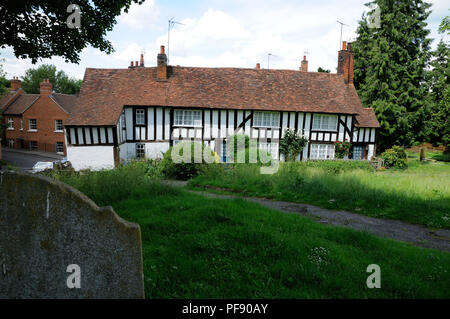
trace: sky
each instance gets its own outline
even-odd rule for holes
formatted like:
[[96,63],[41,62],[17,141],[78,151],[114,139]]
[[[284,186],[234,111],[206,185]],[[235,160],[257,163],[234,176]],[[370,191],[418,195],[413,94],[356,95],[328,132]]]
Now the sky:
[[[86,68],[127,68],[131,61],[139,61],[140,54],[144,52],[145,66],[155,66],[160,45],[166,45],[166,54],[169,48],[169,65],[209,67],[231,67],[254,68],[257,62],[261,64],[261,68],[298,69],[302,58],[306,51],[310,71],[316,71],[319,66],[336,73],[337,61],[340,39],[340,26],[336,21],[340,21],[346,24],[343,28],[342,40],[351,41],[356,38],[356,30],[362,14],[369,9],[364,5],[368,0],[207,0],[147,0],[141,5],[133,4],[128,13],[122,13],[118,18],[118,22],[112,31],[107,34],[107,38],[112,42],[115,52],[109,55],[91,47],[85,48],[81,54],[80,64],[67,63],[61,58],[44,59],[33,65],[29,59],[20,60],[14,57],[12,48],[0,49],[0,57],[4,59],[3,68],[8,78],[24,75],[26,69],[43,64],[55,64],[58,70],[63,70],[72,77],[82,79]],[[431,31],[430,38],[434,38],[433,49],[442,36],[437,33],[438,27],[443,18],[450,13],[448,0],[431,0],[433,10],[428,19],[428,27]],[[170,30],[170,45],[167,49],[168,35],[168,20],[173,17],[178,23]]]

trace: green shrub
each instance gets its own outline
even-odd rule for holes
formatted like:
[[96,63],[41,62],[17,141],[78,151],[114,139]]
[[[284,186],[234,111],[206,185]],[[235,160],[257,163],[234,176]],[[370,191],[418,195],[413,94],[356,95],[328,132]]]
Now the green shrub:
[[390,168],[398,168],[402,169],[407,168],[407,155],[403,147],[397,146],[393,146],[393,147],[387,150],[382,154],[382,159],[383,157],[385,167]]
[[284,155],[285,161],[295,161],[296,157],[302,152],[308,141],[305,137],[299,134],[293,129],[286,129],[283,136],[280,141],[280,154]]
[[349,156],[350,152],[351,144],[346,138],[345,141],[341,142],[342,141],[337,141],[334,143],[335,147],[335,157],[338,159],[342,159],[346,156]]
[[[162,174],[166,177],[181,180],[187,180],[198,175],[200,168],[208,162],[217,163],[219,160],[217,154],[200,142],[194,142],[186,141],[180,143],[173,147],[170,147],[168,151],[164,153],[163,158],[160,165]],[[184,154],[184,150],[188,149],[191,148],[190,157],[188,154]],[[205,156],[209,156],[210,160],[205,162]],[[200,147],[201,152],[197,152]]]

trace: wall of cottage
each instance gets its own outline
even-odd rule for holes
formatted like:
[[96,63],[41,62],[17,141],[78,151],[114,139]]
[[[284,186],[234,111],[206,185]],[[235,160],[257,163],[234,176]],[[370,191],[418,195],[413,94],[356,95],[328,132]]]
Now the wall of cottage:
[[[373,155],[373,147],[375,143],[375,128],[359,128],[354,126],[354,116],[341,114],[338,115],[337,131],[314,130],[312,123],[317,113],[301,112],[279,112],[279,124],[275,127],[257,127],[254,122],[254,110],[237,110],[195,109],[201,112],[201,125],[193,127],[175,125],[174,116],[175,109],[159,107],[136,107],[125,107],[116,127],[70,127],[66,128],[70,148],[79,148],[74,154],[81,153],[86,147],[79,147],[83,145],[105,145],[118,148],[118,153],[121,160],[128,160],[136,157],[136,144],[144,144],[145,156],[149,158],[161,158],[163,153],[178,140],[200,140],[220,155],[222,141],[233,134],[244,134],[260,142],[279,143],[279,139],[283,136],[285,129],[290,128],[305,136],[310,141],[297,160],[304,160],[310,157],[311,151],[311,144],[331,144],[337,141],[349,140],[354,144],[366,146],[371,143],[372,148],[367,150],[368,158]],[[137,109],[143,110],[144,123],[137,125],[136,114]],[[94,165],[95,167],[110,165],[111,161],[101,159],[100,163]],[[283,160],[278,148],[274,157]],[[86,167],[85,162],[75,166]],[[69,156],[69,160],[73,163],[74,159]],[[92,158],[88,161],[98,161]]]

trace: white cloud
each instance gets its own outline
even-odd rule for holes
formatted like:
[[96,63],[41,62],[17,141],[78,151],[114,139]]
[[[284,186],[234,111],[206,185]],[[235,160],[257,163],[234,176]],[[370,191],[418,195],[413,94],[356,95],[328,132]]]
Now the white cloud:
[[135,29],[142,29],[154,26],[159,15],[159,10],[155,3],[155,0],[146,0],[143,4],[139,5],[137,3],[133,3],[130,7],[128,13],[122,12],[118,19],[118,23],[122,24]]

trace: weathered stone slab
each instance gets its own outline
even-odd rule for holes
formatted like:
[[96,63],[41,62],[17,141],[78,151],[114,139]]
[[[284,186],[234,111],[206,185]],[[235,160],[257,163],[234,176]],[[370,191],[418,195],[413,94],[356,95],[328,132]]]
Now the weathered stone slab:
[[[139,225],[122,220],[111,207],[101,208],[80,192],[64,184],[45,177],[15,172],[0,172],[0,298],[144,298],[141,237]],[[74,287],[76,271],[67,272],[68,265],[78,265],[80,269],[80,288]],[[69,277],[72,285],[66,283]]]

